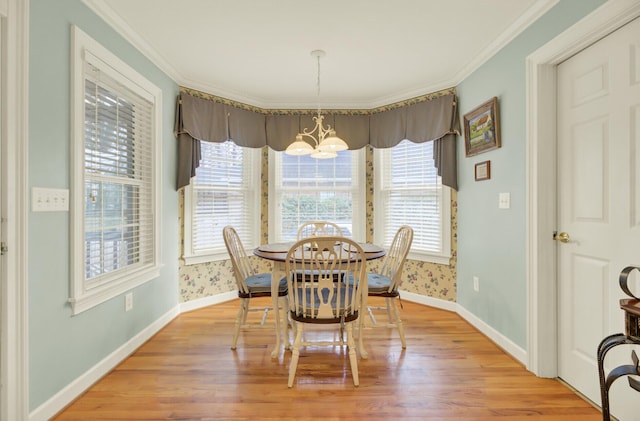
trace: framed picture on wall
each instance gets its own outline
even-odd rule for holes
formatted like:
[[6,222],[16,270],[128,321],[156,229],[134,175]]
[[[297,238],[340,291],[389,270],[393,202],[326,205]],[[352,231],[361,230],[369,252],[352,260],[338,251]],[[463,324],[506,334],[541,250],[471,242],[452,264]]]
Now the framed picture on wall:
[[466,158],[484,152],[501,147],[499,127],[499,122],[498,101],[497,96],[482,104],[463,116],[464,118],[465,146]]
[[475,164],[475,181],[487,180],[491,178],[490,165],[490,161],[488,160]]

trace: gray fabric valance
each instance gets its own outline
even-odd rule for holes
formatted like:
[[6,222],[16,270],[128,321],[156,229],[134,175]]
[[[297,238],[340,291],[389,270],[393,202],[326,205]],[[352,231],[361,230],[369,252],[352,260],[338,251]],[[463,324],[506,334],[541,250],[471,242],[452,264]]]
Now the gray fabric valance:
[[[316,124],[313,120],[314,115],[286,115],[270,114],[266,116],[266,144],[274,150],[279,151],[284,151],[295,139],[296,135],[306,129],[312,130]],[[333,114],[329,113],[323,113],[324,119],[323,123],[325,127],[330,126],[335,129],[342,139],[348,139],[349,148],[353,150],[359,149],[369,144],[369,115],[349,115]]]
[[[265,111],[246,109],[180,92],[176,110],[175,133],[178,143],[178,172],[177,189],[188,185],[201,161],[200,141],[223,142],[230,140],[241,146],[256,148],[268,146],[277,151],[282,151],[295,140],[296,135],[305,129],[314,129],[313,114],[297,113],[294,109],[281,115]],[[330,124],[342,138],[346,140],[351,150],[356,150],[368,145],[378,148],[393,147],[406,138],[417,143],[434,141],[434,162],[443,184],[457,190],[456,136],[459,132],[459,121],[454,94],[449,94],[427,100],[365,113],[344,113],[327,111],[323,112],[325,127]]]
[[406,138],[406,107],[403,107],[375,113],[370,116],[370,144],[375,148],[388,148],[394,146]]

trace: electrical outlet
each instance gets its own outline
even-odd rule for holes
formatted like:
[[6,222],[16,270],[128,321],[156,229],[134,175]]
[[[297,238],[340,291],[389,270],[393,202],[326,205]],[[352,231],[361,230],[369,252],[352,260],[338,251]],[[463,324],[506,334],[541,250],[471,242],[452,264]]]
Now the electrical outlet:
[[132,293],[127,293],[125,296],[125,311],[130,311],[133,307],[133,293],[131,292]]
[[473,288],[475,292],[479,292],[479,278],[477,276],[473,276]]

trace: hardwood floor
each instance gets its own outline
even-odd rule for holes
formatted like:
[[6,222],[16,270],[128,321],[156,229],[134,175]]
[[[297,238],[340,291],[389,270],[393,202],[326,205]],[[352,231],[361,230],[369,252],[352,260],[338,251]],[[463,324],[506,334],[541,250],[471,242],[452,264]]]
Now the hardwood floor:
[[[273,329],[252,330],[241,333],[236,352],[229,349],[238,301],[232,301],[180,315],[160,332],[57,416],[56,420],[181,420],[244,419],[298,420],[311,419],[355,419],[382,420],[390,419],[441,420],[514,420],[534,417],[544,420],[601,420],[601,412],[555,379],[539,379],[454,313],[406,302],[401,312],[405,323],[407,349],[403,351],[396,331],[388,329],[366,329],[365,336],[369,359],[359,361],[360,387],[353,387],[348,357],[344,349],[325,347],[308,347],[302,349],[293,389],[287,388],[288,365],[291,355],[288,350],[272,361],[270,354],[274,341]],[[317,336],[332,334],[323,326]]]

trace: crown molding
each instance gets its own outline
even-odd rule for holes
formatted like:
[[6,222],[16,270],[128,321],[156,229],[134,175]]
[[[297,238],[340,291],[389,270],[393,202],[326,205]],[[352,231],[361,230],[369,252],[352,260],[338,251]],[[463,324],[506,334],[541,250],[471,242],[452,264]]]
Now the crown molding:
[[476,56],[451,79],[451,86],[458,85],[507,45],[559,2],[559,0],[546,0],[537,2],[515,21],[512,25],[490,44],[478,55]]
[[[398,93],[373,99],[369,101],[353,101],[341,99],[324,99],[321,108],[345,109],[372,109],[422,95],[427,92],[435,92],[452,86],[456,86],[486,62],[539,18],[557,4],[560,0],[538,0],[522,15],[514,22],[496,39],[471,60],[461,70],[451,77],[434,82],[429,82]],[[275,101],[257,97],[190,79],[181,74],[178,70],[144,39],[102,0],[82,0],[88,7],[178,84],[184,86],[242,103],[265,109],[313,109],[319,106],[315,98],[311,101]]]
[[106,2],[98,0],[81,0],[85,5],[101,18],[127,41],[131,44],[153,63],[171,78],[177,82],[183,79],[182,75],[178,72],[176,68],[155,49],[142,37],[127,24]]

